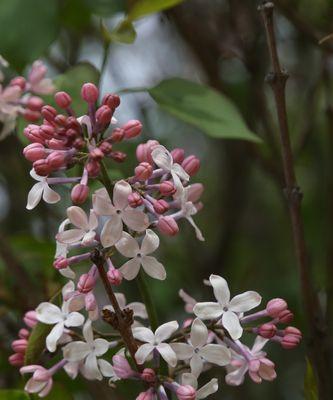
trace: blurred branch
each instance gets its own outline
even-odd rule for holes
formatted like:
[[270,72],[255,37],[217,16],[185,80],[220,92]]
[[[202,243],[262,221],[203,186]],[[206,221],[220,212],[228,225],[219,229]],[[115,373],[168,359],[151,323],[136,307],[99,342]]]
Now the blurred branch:
[[286,188],[285,193],[287,197],[291,221],[296,254],[299,270],[302,296],[310,333],[311,337],[310,349],[312,361],[317,374],[320,398],[330,400],[333,396],[333,391],[331,379],[330,358],[327,352],[326,337],[327,333],[322,313],[317,296],[313,287],[305,239],[301,208],[302,194],[297,183],[294,167],[287,116],[285,90],[288,74],[281,67],[278,54],[273,20],[274,4],[271,2],[265,2],[259,9],[262,15],[265,26],[268,46],[273,70],[267,77],[267,81],[271,86],[274,95],[280,130],[280,135],[281,149]]

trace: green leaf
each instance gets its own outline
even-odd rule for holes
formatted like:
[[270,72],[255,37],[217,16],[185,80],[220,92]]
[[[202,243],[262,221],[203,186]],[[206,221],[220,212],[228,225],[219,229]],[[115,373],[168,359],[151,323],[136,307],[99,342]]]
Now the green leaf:
[[95,67],[88,63],[81,63],[69,69],[63,74],[54,79],[54,83],[57,89],[57,90],[66,91],[71,95],[73,102],[73,108],[78,115],[86,114],[87,110],[87,103],[82,100],[81,95],[81,86],[85,83],[90,82],[94,83],[98,85],[100,74],[98,70]]
[[178,4],[183,2],[185,0],[153,0],[155,1],[149,0],[139,0],[134,3],[128,14],[128,19],[135,20],[147,15],[157,12],[159,12],[172,7]]
[[318,391],[316,379],[314,375],[313,369],[310,361],[307,357],[306,362],[306,369],[304,381],[304,399],[307,400],[318,400]]
[[126,10],[126,5],[124,0],[85,0],[86,3],[93,13],[103,17],[109,17],[119,12],[125,12]]
[[207,86],[179,78],[173,78],[162,81],[156,86],[147,90],[153,98],[164,110],[201,130],[211,137],[229,139],[239,139],[259,142],[262,140],[248,129],[241,115],[235,105],[224,95]]
[[13,67],[22,70],[25,65],[40,57],[49,46],[56,39],[59,27],[58,15],[59,9],[59,2],[55,0],[0,0],[0,43],[1,55],[8,60]]
[[130,44],[134,42],[136,38],[136,32],[134,27],[131,21],[126,19],[125,19],[118,24],[112,32],[110,32],[110,37],[111,41],[114,41],[126,44]]
[[[54,325],[43,324],[45,323],[38,322],[33,329],[29,337],[27,349],[26,350],[24,364],[27,365],[36,364],[45,348],[45,344],[46,338],[52,329]],[[62,293],[60,288],[50,300],[51,303],[57,303],[58,296]]]
[[0,389],[0,400],[28,400],[30,399],[29,395],[25,392],[21,390],[14,390]]

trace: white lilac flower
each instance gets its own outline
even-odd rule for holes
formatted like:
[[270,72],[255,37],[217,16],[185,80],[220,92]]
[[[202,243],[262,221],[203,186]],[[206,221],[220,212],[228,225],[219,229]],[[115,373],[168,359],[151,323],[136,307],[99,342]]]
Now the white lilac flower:
[[115,375],[111,364],[105,360],[96,358],[101,356],[107,352],[112,343],[110,343],[106,340],[101,338],[94,339],[91,321],[87,320],[83,328],[83,336],[86,341],[75,341],[68,344],[63,348],[63,354],[65,359],[72,363],[76,363],[85,362],[79,367],[85,377],[92,380],[102,380],[103,376],[110,377]]
[[31,177],[38,181],[31,189],[29,192],[28,197],[26,208],[29,210],[31,210],[36,207],[42,198],[47,203],[52,204],[56,203],[61,199],[60,195],[50,188],[47,182],[47,177],[37,175],[33,168],[30,172]]
[[233,340],[237,340],[242,336],[243,330],[239,321],[239,314],[250,310],[258,306],[261,301],[261,296],[256,292],[252,291],[248,291],[236,296],[230,300],[230,293],[228,285],[225,279],[217,275],[211,275],[210,280],[217,302],[205,302],[197,303],[194,308],[194,314],[201,319],[218,319],[222,317],[222,324],[229,333]]
[[[143,319],[147,319],[148,315],[146,309],[145,304],[144,304],[140,302],[132,302],[127,304],[126,298],[124,294],[118,292],[114,294],[116,298],[119,306],[122,311],[126,308],[132,309],[133,313],[133,318],[138,317]],[[114,312],[114,309],[112,305],[108,305],[103,307],[103,308],[111,311]]]
[[189,360],[190,362],[191,371],[197,378],[203,370],[204,362],[207,362],[221,366],[225,366],[229,363],[231,358],[230,351],[227,347],[220,344],[207,344],[208,338],[208,330],[205,324],[200,319],[196,318],[192,323],[189,343],[174,343],[170,345],[176,353],[178,360]]
[[192,373],[185,373],[183,374],[182,375],[182,385],[189,385],[193,387],[196,391],[196,395],[195,400],[199,400],[203,399],[216,392],[217,392],[218,388],[218,381],[215,377],[206,384],[199,389],[196,388],[198,388],[198,384],[197,379]]
[[133,336],[138,340],[145,343],[139,347],[135,355],[136,360],[139,364],[143,364],[148,357],[149,357],[155,349],[170,366],[175,367],[177,363],[177,357],[174,351],[168,343],[164,343],[179,327],[177,321],[172,321],[162,325],[156,329],[154,334],[149,328],[143,327],[138,327],[133,329]]
[[113,201],[112,203],[105,188],[96,191],[93,197],[93,208],[98,215],[111,217],[104,225],[101,234],[101,242],[104,247],[108,247],[114,245],[121,237],[123,230],[123,223],[129,228],[137,232],[142,232],[148,227],[149,223],[148,216],[140,210],[131,208],[128,201],[128,197],[132,192],[131,186],[126,181],[122,180],[115,184],[113,192]]
[[89,219],[83,209],[76,206],[72,206],[67,209],[67,214],[68,218],[72,225],[76,227],[75,229],[64,230],[63,232],[58,233],[56,237],[57,241],[67,244],[82,243],[83,246],[88,245],[92,243],[96,235],[95,229],[97,228],[98,224],[98,220],[96,214],[92,209],[90,212]]
[[183,191],[183,187],[182,180],[188,182],[190,177],[185,171],[178,163],[174,163],[172,156],[168,150],[162,145],[157,145],[154,149],[151,154],[153,160],[157,166],[165,171],[170,173],[174,182],[177,192],[176,192],[178,196]]
[[24,390],[29,393],[34,394],[38,394],[38,396],[42,398],[48,395],[52,388],[53,384],[52,374],[50,374],[48,370],[43,367],[39,365],[29,365],[21,368],[20,371],[21,374],[29,373],[33,373],[32,377],[29,379],[25,385]]
[[126,280],[133,280],[138,274],[141,266],[148,275],[155,279],[164,280],[166,277],[166,273],[163,265],[157,261],[155,257],[148,256],[158,248],[159,244],[159,238],[151,229],[147,229],[141,245],[140,247],[137,240],[132,237],[128,233],[124,232],[120,240],[115,245],[117,249],[122,255],[131,259],[121,266],[120,271]]
[[227,384],[234,386],[242,385],[246,374],[248,372],[251,379],[256,383],[261,383],[262,380],[271,381],[276,378],[275,366],[273,362],[266,358],[266,352],[262,351],[263,348],[269,340],[258,335],[251,350],[246,345],[242,345],[246,357],[233,351],[232,352],[233,358],[230,364],[227,368],[228,373],[225,378]]
[[84,322],[84,316],[77,312],[70,312],[68,308],[69,305],[68,302],[63,302],[61,309],[57,306],[51,303],[43,302],[38,306],[36,310],[37,316],[38,321],[50,325],[54,325],[51,331],[48,335],[46,339],[46,348],[51,352],[55,352],[57,344],[63,334],[67,328],[81,326]]
[[186,188],[185,187],[183,192],[180,197],[181,205],[181,210],[185,219],[187,219],[194,229],[198,240],[203,241],[205,240],[200,229],[198,227],[194,221],[192,217],[193,215],[197,214],[198,210],[194,204],[190,201],[188,199],[190,195],[190,186]]

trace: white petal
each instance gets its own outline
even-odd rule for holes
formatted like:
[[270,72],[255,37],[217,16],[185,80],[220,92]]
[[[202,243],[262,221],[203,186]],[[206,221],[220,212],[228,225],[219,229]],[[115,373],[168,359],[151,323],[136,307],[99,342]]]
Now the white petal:
[[154,148],[154,149],[151,154],[152,158],[156,165],[166,171],[170,171],[173,164],[173,160],[171,155],[167,149],[163,146],[159,145]]
[[64,330],[64,323],[62,322],[58,322],[52,329],[46,339],[46,345],[47,349],[51,352],[54,352],[56,349],[56,345],[62,334]]
[[89,229],[91,230],[95,230],[97,228],[98,224],[98,219],[96,213],[92,210],[90,210],[89,220],[88,221]]
[[133,310],[133,314],[135,317],[139,317],[143,319],[147,319],[148,317],[146,307],[143,303],[137,302],[132,302],[127,305],[127,307]]
[[183,184],[182,183],[178,175],[172,170],[171,171],[171,175],[176,189],[175,198],[177,198],[182,197],[184,190]]
[[67,344],[63,349],[63,357],[67,360],[71,362],[76,362],[82,360],[86,358],[90,352],[90,346],[86,343],[82,341],[77,341]]
[[203,399],[216,392],[217,392],[218,388],[218,380],[215,378],[212,379],[212,380],[198,390],[196,395],[196,399],[199,400]]
[[43,302],[38,306],[36,310],[37,316],[38,321],[42,322],[46,324],[54,324],[63,321],[63,315],[59,307],[51,303],[45,302]]
[[139,210],[135,209],[128,208],[122,212],[122,219],[125,224],[131,229],[135,231],[140,232],[144,231],[149,225],[149,219],[147,215],[143,212]]
[[225,378],[226,382],[228,385],[237,386],[241,385],[244,381],[244,378],[246,373],[248,369],[246,364],[244,362],[244,365],[227,374]]
[[61,275],[69,279],[75,279],[76,275],[74,271],[69,267],[61,269],[59,271]]
[[162,357],[170,366],[175,367],[177,364],[177,358],[176,354],[172,349],[170,345],[166,343],[161,343],[157,345],[156,348]]
[[200,229],[198,227],[194,221],[192,217],[188,216],[190,217],[187,217],[187,219],[189,222],[193,227],[195,231],[197,239],[201,241],[205,241],[205,240]]
[[98,365],[101,372],[104,377],[111,377],[115,376],[115,374],[112,365],[108,362],[105,360],[101,359],[99,360],[98,361]]
[[252,353],[256,354],[257,353],[261,351],[269,340],[270,339],[266,339],[258,335],[255,340],[252,349]]
[[230,302],[228,307],[231,311],[238,312],[245,312],[250,310],[256,307],[260,304],[261,300],[261,296],[256,292],[252,291],[248,291],[234,297],[233,298]]
[[232,311],[228,311],[223,314],[222,319],[222,323],[225,328],[229,333],[231,337],[235,340],[239,339],[242,335],[243,331],[243,329],[240,324],[238,316],[233,312]]
[[128,182],[121,180],[115,184],[113,192],[113,202],[116,209],[124,209],[128,204],[128,196],[132,193],[132,189]]
[[202,357],[207,361],[214,364],[221,366],[224,366],[230,363],[231,356],[228,348],[224,346],[216,344],[209,344],[200,349],[199,354]]
[[159,246],[160,241],[158,236],[155,232],[150,229],[146,229],[146,233],[141,245],[141,252],[143,255],[147,255],[153,253]]
[[202,302],[196,304],[193,309],[194,314],[199,318],[204,320],[209,319],[214,319],[220,317],[223,313],[223,308],[219,303],[211,302]]
[[190,338],[191,343],[194,348],[200,348],[203,346],[207,343],[208,335],[208,330],[206,326],[200,319],[196,318],[193,322],[191,327]]
[[173,321],[166,323],[158,327],[155,332],[155,339],[157,343],[160,343],[166,340],[167,339],[178,329],[179,325],[177,321]]
[[140,249],[137,240],[135,239],[130,235],[127,232],[123,232],[121,239],[117,242],[115,246],[120,253],[124,256],[130,258],[134,257],[139,253]]
[[90,230],[83,236],[82,241],[82,245],[87,246],[88,246],[93,242],[96,235],[96,232],[92,230]]
[[46,385],[46,382],[44,381],[37,381],[32,378],[30,378],[26,384],[24,389],[29,393],[37,393],[41,391]]
[[99,215],[104,216],[110,216],[115,214],[116,210],[112,204],[106,192],[106,197],[103,196],[98,194],[93,195],[93,208],[95,212]]
[[197,389],[198,385],[197,379],[196,378],[193,374],[189,373],[183,373],[181,379],[182,385],[189,385],[193,387],[195,389]]
[[40,201],[43,193],[44,187],[44,183],[42,182],[38,182],[32,187],[28,194],[28,196],[26,208],[29,210],[35,208]]
[[85,234],[85,231],[80,229],[72,229],[65,231],[61,232],[56,235],[56,238],[59,242],[67,244],[71,244],[76,243],[81,241]]
[[118,242],[122,235],[123,229],[123,225],[121,219],[118,215],[115,215],[104,224],[101,234],[101,242],[104,248],[105,247],[109,247],[114,245],[114,244]]
[[191,358],[194,354],[194,352],[193,347],[186,343],[171,343],[170,345],[176,354],[178,360],[187,360]]
[[212,274],[209,279],[211,284],[213,288],[214,294],[216,299],[222,306],[226,306],[229,302],[230,298],[230,293],[228,285],[225,279],[217,275]]
[[51,204],[57,203],[57,202],[61,200],[61,198],[59,194],[49,187],[47,183],[45,183],[44,186],[43,195],[43,199],[46,203]]
[[89,230],[89,225],[87,216],[83,209],[77,206],[72,206],[67,209],[67,215],[71,223],[78,228],[87,231]]
[[35,171],[34,168],[32,168],[29,173],[31,177],[37,181],[41,182],[45,182],[46,181],[46,177],[38,175]]
[[199,355],[198,354],[194,354],[190,362],[191,372],[194,376],[199,377],[203,369],[203,361]]
[[141,257],[141,263],[143,268],[148,275],[155,279],[164,280],[166,279],[166,272],[164,267],[161,263],[157,261],[155,257],[149,256],[145,256]]
[[62,291],[62,296],[65,300],[69,299],[67,297],[75,291],[75,285],[73,281],[69,281],[63,286]]
[[100,338],[96,339],[95,339],[93,343],[94,343],[94,352],[95,356],[100,356],[104,354],[108,351],[109,347],[109,343],[107,340]]
[[122,266],[119,270],[122,274],[125,279],[128,280],[132,280],[138,275],[140,268],[140,262],[138,258],[134,258],[128,261],[124,264]]
[[65,364],[63,368],[64,368],[65,371],[71,379],[75,379],[77,377],[79,370],[79,363],[77,362],[69,362]]
[[145,343],[139,347],[135,355],[135,358],[138,363],[139,364],[143,364],[147,358],[153,351],[154,347],[153,345],[149,343]]
[[190,177],[187,173],[183,168],[182,166],[176,163],[172,166],[172,171],[178,175],[180,179],[187,181],[189,181]]
[[99,370],[97,362],[97,359],[95,355],[91,353],[86,359],[84,366],[84,374],[87,379],[93,380],[97,379],[98,380],[102,380],[103,377]]
[[[122,310],[123,309],[126,307],[126,298],[124,294],[119,292],[115,293],[116,298],[119,306]],[[112,305],[111,307],[113,308]]]
[[155,335],[154,334],[149,328],[143,327],[138,327],[133,329],[133,337],[140,341],[149,343],[153,343],[155,339]]
[[88,319],[85,323],[82,330],[83,336],[86,342],[91,346],[93,345],[94,338],[92,326],[92,321]]
[[84,322],[84,316],[81,314],[77,312],[71,312],[67,317],[65,321],[65,326],[68,327],[74,327],[81,326]]

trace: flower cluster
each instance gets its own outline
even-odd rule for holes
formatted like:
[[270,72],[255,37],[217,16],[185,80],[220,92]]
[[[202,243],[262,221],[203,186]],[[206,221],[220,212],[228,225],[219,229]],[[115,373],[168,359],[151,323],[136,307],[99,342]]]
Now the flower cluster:
[[[198,240],[205,240],[193,218],[202,208],[201,197],[204,187],[199,183],[190,183],[190,179],[198,172],[200,165],[198,158],[192,155],[186,157],[183,149],[178,148],[170,151],[154,140],[139,144],[136,150],[137,164],[131,177],[115,181],[109,180],[107,162],[125,161],[126,154],[115,149],[118,143],[138,136],[143,128],[140,122],[133,119],[121,127],[116,127],[115,111],[121,102],[115,94],[106,94],[98,106],[99,90],[93,83],[85,83],[80,94],[87,103],[87,115],[76,116],[69,93],[61,92],[55,93],[55,102],[66,114],[61,114],[48,104],[40,110],[44,118],[42,125],[29,125],[24,132],[32,143],[24,149],[24,156],[34,164],[30,175],[38,181],[29,192],[27,208],[33,209],[42,198],[51,205],[61,198],[49,185],[72,184],[71,197],[74,204],[67,209],[67,217],[60,225],[57,233],[54,266],[68,281],[61,290],[61,305],[45,301],[29,314],[31,318],[49,326],[44,346],[45,350],[38,361],[51,365],[56,353],[58,361],[48,368],[38,364],[24,365],[24,354],[29,344],[30,331],[20,330],[19,339],[13,342],[14,355],[10,357],[11,364],[21,367],[21,374],[32,373],[25,390],[43,397],[52,389],[53,375],[62,368],[73,379],[79,374],[90,380],[101,380],[106,376],[114,386],[120,380],[141,380],[143,390],[136,396],[137,400],[167,400],[174,393],[179,400],[202,399],[219,390],[216,377],[198,389],[198,380],[202,373],[213,367],[225,367],[227,372],[225,380],[228,385],[240,385],[246,374],[256,383],[276,378],[275,366],[262,349],[270,342],[278,343],[287,350],[299,345],[301,334],[297,328],[289,326],[281,328],[280,324],[289,324],[294,317],[283,299],[270,300],[264,309],[254,313],[250,312],[261,304],[261,296],[252,290],[231,298],[227,282],[219,275],[211,275],[207,284],[212,287],[216,301],[198,302],[181,289],[179,294],[185,302],[185,310],[191,314],[181,325],[175,320],[157,326],[149,291],[143,283],[147,274],[151,279],[166,280],[167,270],[155,255],[160,243],[159,234],[173,236],[180,232],[179,221],[187,220],[192,227]],[[141,289],[145,303],[133,302],[128,304],[120,288],[136,279]],[[96,296],[96,284],[101,281],[108,297],[107,305]],[[64,173],[75,165],[81,169],[81,175],[68,177]],[[95,328],[99,319],[104,320],[110,330],[100,332]],[[241,341],[245,335],[255,337],[252,349]],[[92,180],[99,181],[103,186],[90,193],[89,185]]]
[[[0,133],[0,139],[4,138],[14,130],[17,118],[21,114],[26,120],[31,122],[38,121],[41,117],[41,112],[44,102],[40,96],[53,93],[54,87],[50,79],[46,78],[47,69],[43,62],[36,60],[33,64],[26,80],[23,76],[16,76],[5,86],[3,82],[5,77],[0,68],[0,123],[1,122],[2,126]],[[0,55],[0,67],[4,68],[8,68],[8,63]]]

